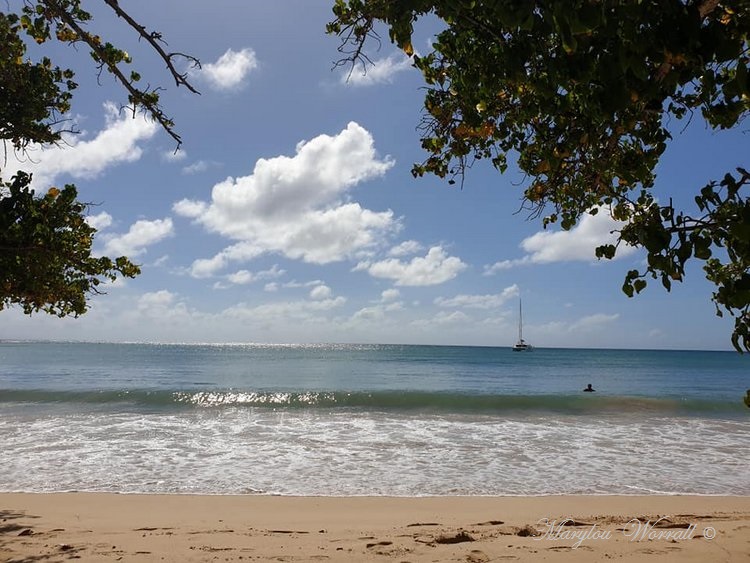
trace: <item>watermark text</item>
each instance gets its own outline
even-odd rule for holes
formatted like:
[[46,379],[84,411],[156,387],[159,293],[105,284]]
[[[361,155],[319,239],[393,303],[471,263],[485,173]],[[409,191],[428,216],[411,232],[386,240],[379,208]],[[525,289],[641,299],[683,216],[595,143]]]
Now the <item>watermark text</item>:
[[[666,517],[661,517],[655,520],[643,521],[635,517],[617,530],[631,542],[654,541],[680,541],[703,537],[708,540],[715,539],[717,532],[713,527],[704,527],[701,536],[697,534],[698,525],[694,523],[674,524]],[[598,523],[582,523],[570,518],[552,520],[548,518],[542,518],[536,525],[541,528],[538,535],[533,538],[537,541],[572,541],[572,548],[577,548],[588,541],[610,540],[613,536],[614,531],[601,528]]]

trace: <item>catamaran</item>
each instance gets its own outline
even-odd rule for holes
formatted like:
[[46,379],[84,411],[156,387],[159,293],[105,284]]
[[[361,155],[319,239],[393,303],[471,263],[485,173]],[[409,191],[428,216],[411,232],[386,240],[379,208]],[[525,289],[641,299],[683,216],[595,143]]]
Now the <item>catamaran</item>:
[[532,345],[526,343],[522,336],[522,303],[519,298],[519,318],[518,339],[517,343],[512,347],[512,350],[517,352],[522,351],[530,351],[533,349]]

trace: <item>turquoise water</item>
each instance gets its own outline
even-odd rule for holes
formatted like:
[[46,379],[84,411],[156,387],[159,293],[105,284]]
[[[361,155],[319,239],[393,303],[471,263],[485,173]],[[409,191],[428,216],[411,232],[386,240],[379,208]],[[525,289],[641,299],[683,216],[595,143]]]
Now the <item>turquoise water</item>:
[[[727,352],[538,349],[529,353],[513,353],[507,348],[363,345],[199,345],[28,343],[0,342],[0,490],[85,490],[130,492],[399,495],[608,493],[629,494],[657,493],[750,494],[750,473],[742,453],[750,442],[750,411],[741,400],[750,383],[750,357]],[[590,382],[597,393],[581,393]]]

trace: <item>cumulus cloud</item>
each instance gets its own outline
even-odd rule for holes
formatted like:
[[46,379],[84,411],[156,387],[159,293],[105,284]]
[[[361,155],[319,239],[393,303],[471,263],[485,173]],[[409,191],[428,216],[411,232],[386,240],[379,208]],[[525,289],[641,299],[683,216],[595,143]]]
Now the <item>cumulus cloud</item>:
[[[566,261],[591,261],[595,259],[594,252],[596,247],[603,244],[614,244],[618,238],[613,231],[623,227],[625,223],[614,220],[606,209],[601,209],[597,215],[584,214],[578,225],[569,231],[539,232],[526,239],[522,242],[521,247],[530,254],[532,261],[536,263],[546,263]],[[616,254],[621,257],[634,253],[636,248],[622,245]]]
[[96,178],[108,168],[117,164],[136,161],[142,156],[143,151],[139,143],[152,138],[158,129],[155,122],[138,113],[134,119],[132,113],[121,112],[114,103],[108,102],[104,104],[105,128],[89,140],[85,140],[87,134],[73,135],[66,135],[63,143],[57,146],[46,147],[32,146],[27,151],[27,157],[23,160],[16,160],[16,164],[24,170],[33,173],[33,185],[46,187],[52,184],[61,176],[88,179]]
[[383,320],[386,316],[385,308],[381,306],[374,306],[370,307],[365,307],[360,309],[353,314],[350,321],[365,321],[370,322]]
[[[529,254],[519,259],[501,261],[494,264],[485,266],[484,271],[485,275],[489,275],[521,265],[536,264],[570,261],[596,261],[595,248],[605,244],[614,244],[618,236],[613,232],[622,228],[626,224],[613,219],[606,208],[601,207],[596,215],[585,214],[574,228],[568,231],[540,231],[522,241],[520,247]],[[618,249],[616,258],[623,258],[634,253],[637,248],[622,244]]]
[[330,287],[326,285],[318,285],[311,290],[309,294],[310,298],[317,301],[329,299],[331,298],[333,293]]
[[519,296],[519,287],[515,284],[506,288],[500,294],[474,295],[460,294],[450,298],[438,297],[434,302],[437,306],[449,308],[464,308],[487,309],[497,308],[501,306],[510,299]]
[[397,289],[386,289],[381,294],[381,302],[385,303],[388,302],[394,301],[400,298],[400,291]]
[[394,258],[372,263],[362,262],[356,266],[355,270],[366,270],[371,276],[393,280],[397,286],[427,286],[441,284],[454,278],[468,266],[458,258],[449,256],[441,246],[431,247],[425,257],[416,257],[407,262]]
[[123,323],[139,326],[139,334],[142,334],[144,319],[149,327],[168,327],[168,330],[183,329],[195,330],[195,326],[203,326],[215,320],[214,316],[189,309],[187,303],[177,294],[164,289],[143,294],[138,298],[135,309],[128,311],[124,316]]
[[394,54],[387,57],[376,60],[364,70],[356,68],[349,74],[342,75],[341,83],[356,87],[372,86],[378,84],[391,83],[396,74],[412,68],[412,61],[410,58],[400,54]]
[[394,257],[402,257],[415,254],[423,250],[424,249],[423,245],[416,241],[412,240],[408,240],[403,242],[389,250],[388,255]]
[[105,242],[104,253],[110,255],[126,255],[130,257],[138,256],[146,251],[146,247],[156,243],[167,237],[172,236],[174,232],[171,218],[152,220],[140,220],[134,223],[126,233],[118,235],[116,234],[106,235],[104,238]]
[[190,218],[196,218],[206,211],[207,205],[205,202],[192,200],[186,198],[174,203],[172,207],[173,211],[179,215]]
[[[214,186],[209,204],[186,199],[174,204],[175,213],[194,219],[208,230],[251,246],[257,251],[254,255],[266,252],[279,254],[311,263],[324,264],[345,259],[380,243],[384,235],[398,229],[399,225],[392,211],[377,212],[362,208],[359,204],[347,199],[347,192],[357,184],[382,175],[394,165],[392,159],[378,159],[371,134],[353,121],[335,136],[323,135],[297,145],[295,155],[258,160],[251,175],[235,178],[230,177]],[[222,262],[222,258],[213,257],[215,263]]]
[[176,296],[177,295],[167,290],[158,290],[160,291],[146,293],[139,297],[137,304],[137,308],[140,310],[146,310],[146,311],[155,309],[169,307],[175,300]]
[[213,257],[206,259],[197,259],[192,264],[189,272],[192,277],[199,278],[207,278],[215,275],[232,262],[241,262],[249,260],[262,254],[262,250],[253,244],[241,242],[230,246],[224,249]]
[[238,285],[247,284],[253,282],[256,278],[254,274],[247,270],[241,270],[227,276],[228,281],[234,284],[240,284]]
[[102,212],[95,215],[90,215],[86,217],[86,222],[92,227],[98,231],[100,231],[108,227],[112,224],[113,219],[111,215],[106,212]]
[[490,265],[485,265],[483,275],[490,276],[502,271],[508,270],[520,265],[532,263],[530,257],[526,256],[525,258],[510,260],[508,259],[500,261]]
[[247,76],[250,72],[258,67],[258,62],[255,52],[249,48],[244,48],[239,51],[228,49],[216,62],[204,64],[199,72],[201,77],[205,79],[212,88],[223,91],[237,89],[243,85]]
[[272,268],[254,273],[247,270],[240,270],[227,276],[227,279],[230,283],[239,285],[248,284],[257,281],[276,278],[281,276],[286,272],[275,264]]

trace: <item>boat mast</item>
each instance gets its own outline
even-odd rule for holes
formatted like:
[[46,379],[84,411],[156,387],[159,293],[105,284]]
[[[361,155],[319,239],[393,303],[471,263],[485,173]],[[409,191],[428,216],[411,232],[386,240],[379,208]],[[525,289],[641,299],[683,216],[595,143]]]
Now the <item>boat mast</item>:
[[522,332],[522,302],[520,298],[519,300],[519,343],[523,343]]

